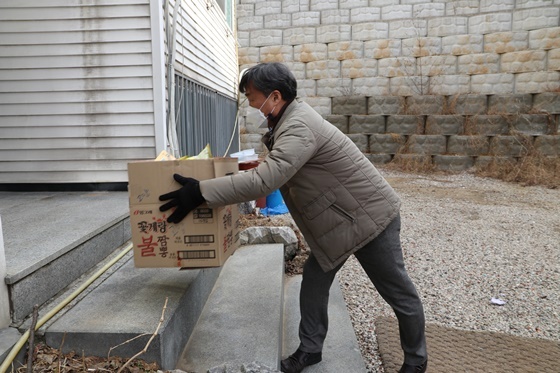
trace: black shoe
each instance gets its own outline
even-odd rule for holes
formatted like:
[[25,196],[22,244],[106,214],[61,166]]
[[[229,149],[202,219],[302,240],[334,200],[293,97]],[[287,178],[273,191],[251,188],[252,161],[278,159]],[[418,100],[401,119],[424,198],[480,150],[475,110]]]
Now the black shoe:
[[291,355],[287,358],[281,361],[281,372],[288,373],[300,373],[305,367],[319,363],[322,359],[322,352],[314,353],[307,353],[298,349]]
[[404,363],[398,373],[424,373],[426,372],[428,363],[427,364],[427,361],[422,364],[417,366],[415,366]]

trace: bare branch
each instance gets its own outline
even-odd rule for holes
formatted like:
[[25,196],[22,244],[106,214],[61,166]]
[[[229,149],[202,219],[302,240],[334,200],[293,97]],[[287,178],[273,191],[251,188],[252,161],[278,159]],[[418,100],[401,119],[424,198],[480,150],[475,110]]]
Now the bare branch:
[[59,348],[58,355],[58,373],[61,373],[61,369],[62,351],[65,340],[66,334],[66,332],[64,332],[61,342],[61,344]]
[[146,345],[143,350],[139,352],[128,360],[118,371],[117,373],[121,373],[128,364],[136,358],[142,354],[146,352],[152,340],[154,339],[158,332],[164,320],[164,317],[167,306],[168,301],[168,297],[166,297],[161,316],[158,324],[156,329],[148,341]]
[[109,360],[111,351],[121,346],[129,343],[137,339],[147,335],[150,335],[150,333],[143,333],[121,343],[117,345],[110,348],[108,353],[107,360],[108,358]]
[[37,324],[38,314],[38,306],[36,303],[33,308],[32,322],[30,327],[29,344],[28,354],[27,369],[27,373],[32,373],[33,364],[34,358],[34,349],[35,329]]

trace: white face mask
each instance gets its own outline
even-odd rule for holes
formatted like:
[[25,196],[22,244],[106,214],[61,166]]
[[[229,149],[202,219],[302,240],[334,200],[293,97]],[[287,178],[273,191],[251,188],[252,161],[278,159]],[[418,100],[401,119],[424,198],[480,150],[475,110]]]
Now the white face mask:
[[[247,108],[246,119],[250,124],[255,124],[253,125],[261,126],[267,119],[267,117],[261,110],[268,100],[270,98],[271,94],[270,93],[268,97],[267,98],[263,103],[259,109],[250,106]],[[274,107],[271,112],[269,115],[274,111]]]
[[262,123],[268,119],[265,116],[260,110],[253,107],[249,107],[247,108],[246,117],[246,121],[250,124],[252,124],[256,126],[260,126]]

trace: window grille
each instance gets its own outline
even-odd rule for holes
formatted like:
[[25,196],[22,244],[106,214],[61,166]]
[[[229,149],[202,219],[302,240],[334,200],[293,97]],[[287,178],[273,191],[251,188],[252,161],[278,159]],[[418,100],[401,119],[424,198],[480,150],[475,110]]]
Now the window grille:
[[175,109],[179,148],[182,156],[186,155],[191,156],[196,155],[202,151],[206,145],[210,144],[213,157],[224,156],[233,133],[234,138],[229,149],[228,154],[239,152],[239,131],[235,124],[237,109],[237,102],[215,91],[211,90],[180,75],[176,75],[175,94]]

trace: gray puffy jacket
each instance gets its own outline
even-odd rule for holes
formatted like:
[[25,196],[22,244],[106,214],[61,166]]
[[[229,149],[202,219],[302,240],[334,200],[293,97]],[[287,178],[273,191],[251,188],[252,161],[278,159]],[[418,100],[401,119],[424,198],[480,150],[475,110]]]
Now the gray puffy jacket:
[[351,140],[334,126],[325,120],[307,104],[295,99],[287,108],[274,130],[272,149],[258,167],[247,172],[200,182],[201,191],[209,206],[214,207],[257,199],[279,189],[294,220],[303,234],[313,253],[324,271],[331,270],[382,232],[397,215],[400,207],[400,199],[391,187]]

